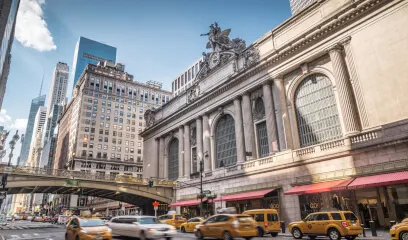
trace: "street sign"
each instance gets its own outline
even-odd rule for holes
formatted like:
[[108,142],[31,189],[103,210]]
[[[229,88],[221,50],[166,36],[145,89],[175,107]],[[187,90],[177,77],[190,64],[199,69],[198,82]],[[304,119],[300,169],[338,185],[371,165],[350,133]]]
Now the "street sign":
[[5,167],[4,168],[4,173],[11,173],[12,171],[12,167],[11,166],[7,166]]
[[154,207],[154,210],[157,211],[158,209],[158,207]]
[[158,208],[159,204],[159,202],[155,201],[154,200],[153,205],[155,208]]
[[0,191],[0,200],[4,200],[6,198],[7,194],[7,192],[5,191]]
[[211,191],[209,190],[203,190],[203,192],[202,193],[206,195],[211,194]]

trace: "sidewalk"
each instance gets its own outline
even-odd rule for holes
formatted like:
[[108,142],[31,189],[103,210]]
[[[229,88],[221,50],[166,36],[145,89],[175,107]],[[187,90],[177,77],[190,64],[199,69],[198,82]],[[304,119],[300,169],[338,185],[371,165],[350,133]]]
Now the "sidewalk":
[[[377,230],[377,236],[373,237],[370,229],[368,228],[365,229],[366,237],[363,237],[363,235],[358,235],[360,236],[355,239],[358,240],[391,240],[391,238],[388,230],[385,230],[381,229]],[[278,235],[282,236],[287,237],[292,237],[291,233],[289,233],[289,229],[286,229],[286,233],[281,233]]]

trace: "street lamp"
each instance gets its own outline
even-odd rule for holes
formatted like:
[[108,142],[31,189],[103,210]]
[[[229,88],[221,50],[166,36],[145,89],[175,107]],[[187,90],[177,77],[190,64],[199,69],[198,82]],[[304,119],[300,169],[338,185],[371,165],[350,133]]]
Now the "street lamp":
[[13,156],[13,151],[15,147],[16,144],[20,138],[20,136],[18,134],[18,129],[15,134],[16,135],[13,135],[12,139],[9,143],[9,144],[11,151],[9,155],[9,159],[8,166],[12,165],[11,164],[11,160]]

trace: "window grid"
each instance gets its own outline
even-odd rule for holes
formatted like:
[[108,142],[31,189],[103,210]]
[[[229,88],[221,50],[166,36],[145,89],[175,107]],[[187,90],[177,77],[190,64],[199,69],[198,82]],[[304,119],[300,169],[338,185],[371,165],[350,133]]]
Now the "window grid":
[[222,117],[217,124],[216,131],[216,166],[217,168],[225,166],[233,165],[237,162],[236,145],[235,126],[234,119],[229,115],[227,114]]
[[179,140],[175,138],[170,142],[169,146],[168,163],[168,179],[171,180],[175,180],[178,178],[179,158],[178,153],[179,155]]
[[342,137],[342,133],[338,113],[338,111],[332,85],[330,81],[326,76],[320,74],[316,74],[305,78],[298,88],[295,95],[295,108],[300,144],[301,147],[305,147],[316,144],[328,141]]
[[264,157],[269,155],[269,147],[268,143],[267,128],[265,120],[264,122],[258,123],[256,126],[257,130],[258,150],[259,157]]

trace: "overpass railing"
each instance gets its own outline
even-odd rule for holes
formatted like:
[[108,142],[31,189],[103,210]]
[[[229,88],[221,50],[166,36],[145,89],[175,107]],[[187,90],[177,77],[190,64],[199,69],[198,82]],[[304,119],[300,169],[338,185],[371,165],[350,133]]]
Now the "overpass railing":
[[0,173],[7,173],[13,175],[26,175],[48,177],[53,177],[71,179],[82,180],[91,180],[107,182],[123,183],[127,183],[141,185],[148,185],[149,181],[153,181],[155,186],[176,186],[176,182],[165,179],[161,179],[139,178],[128,175],[106,175],[92,174],[89,172],[84,172],[65,170],[58,169],[40,168],[35,168],[24,166],[9,166],[0,164]]

